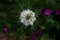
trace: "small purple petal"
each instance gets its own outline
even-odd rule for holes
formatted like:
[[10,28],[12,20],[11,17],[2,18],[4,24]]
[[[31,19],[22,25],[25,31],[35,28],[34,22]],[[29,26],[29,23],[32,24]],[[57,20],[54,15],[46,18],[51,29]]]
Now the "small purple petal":
[[43,31],[42,30],[38,30],[38,29],[32,34],[37,35],[43,36],[41,35],[43,35]]
[[38,36],[39,34],[39,30],[35,30],[33,34],[34,35]]
[[46,9],[44,12],[44,15],[50,16],[52,12],[50,9]]
[[60,10],[56,10],[55,14],[56,12],[56,15],[60,15]]
[[40,35],[42,36],[43,35],[43,31],[40,31],[39,34]]
[[6,28],[4,28],[4,32],[8,32],[8,29]]
[[37,36],[34,35],[34,40],[38,40]]

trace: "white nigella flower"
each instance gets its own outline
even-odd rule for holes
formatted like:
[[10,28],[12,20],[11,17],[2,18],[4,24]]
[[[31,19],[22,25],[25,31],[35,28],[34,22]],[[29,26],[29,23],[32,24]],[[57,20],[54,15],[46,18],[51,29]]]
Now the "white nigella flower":
[[26,26],[31,25],[33,25],[33,22],[37,19],[35,17],[35,13],[28,9],[23,11],[22,11],[20,16],[21,22],[22,23]]

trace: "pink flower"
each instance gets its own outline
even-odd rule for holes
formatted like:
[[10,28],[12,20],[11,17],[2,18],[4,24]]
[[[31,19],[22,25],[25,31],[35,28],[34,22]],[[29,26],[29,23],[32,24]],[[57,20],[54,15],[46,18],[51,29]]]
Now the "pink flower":
[[55,14],[56,12],[56,15],[60,15],[60,10],[56,10]]
[[45,11],[44,9],[44,15],[50,16],[52,12],[50,9],[46,9]]

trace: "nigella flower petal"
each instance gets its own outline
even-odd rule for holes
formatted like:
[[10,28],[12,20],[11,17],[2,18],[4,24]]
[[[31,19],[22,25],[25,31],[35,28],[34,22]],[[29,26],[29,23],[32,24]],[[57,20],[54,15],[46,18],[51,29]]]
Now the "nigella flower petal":
[[30,24],[33,25],[33,22],[31,20]]
[[30,14],[31,12],[31,16],[35,16],[35,13],[31,11]]
[[29,21],[24,20],[22,23],[27,26],[29,25]]
[[45,11],[44,9],[44,15],[50,16],[52,12],[50,9],[46,9]]

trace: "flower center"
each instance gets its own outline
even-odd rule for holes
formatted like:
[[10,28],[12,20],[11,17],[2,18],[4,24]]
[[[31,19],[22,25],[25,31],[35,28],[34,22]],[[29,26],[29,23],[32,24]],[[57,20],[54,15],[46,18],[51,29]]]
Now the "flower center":
[[32,16],[28,14],[26,17],[26,18],[28,21],[31,17]]

